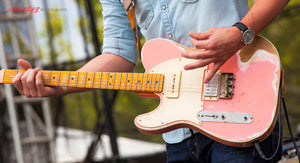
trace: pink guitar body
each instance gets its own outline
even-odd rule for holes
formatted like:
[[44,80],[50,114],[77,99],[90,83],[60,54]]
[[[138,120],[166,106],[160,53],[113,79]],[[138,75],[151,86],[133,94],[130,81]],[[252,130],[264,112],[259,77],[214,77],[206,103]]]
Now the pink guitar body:
[[[278,111],[278,95],[281,78],[281,70],[279,57],[276,49],[270,42],[263,38],[257,37],[253,43],[240,51],[231,58],[220,68],[220,72],[234,73],[234,85],[232,98],[226,99],[221,99],[213,100],[205,99],[203,94],[204,86],[203,81],[207,67],[187,71],[183,69],[184,65],[196,61],[182,58],[181,54],[183,50],[195,50],[195,49],[184,47],[171,41],[160,39],[151,40],[144,45],[142,52],[142,61],[147,73],[161,73],[165,75],[163,92],[155,94],[160,98],[160,104],[156,109],[151,112],[137,116],[135,120],[135,124],[140,131],[147,134],[158,134],[170,131],[179,128],[185,127],[194,129],[222,143],[233,146],[251,146],[253,141],[262,140],[268,136],[274,127]],[[211,113],[221,114],[225,113],[226,118],[230,117],[229,121],[220,121],[220,116],[216,122],[212,119]],[[208,117],[209,121],[199,120],[201,114]],[[172,79],[173,75],[177,75],[180,78]],[[244,116],[245,123],[241,122]]]

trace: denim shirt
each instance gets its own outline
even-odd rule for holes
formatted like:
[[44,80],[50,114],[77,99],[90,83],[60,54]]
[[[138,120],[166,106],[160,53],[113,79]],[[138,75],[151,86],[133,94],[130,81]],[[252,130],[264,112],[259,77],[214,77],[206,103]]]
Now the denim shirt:
[[[203,32],[213,27],[229,27],[243,18],[248,11],[248,0],[135,0],[135,13],[137,24],[139,27],[141,33],[147,41],[156,38],[167,38],[188,47],[192,47],[189,34],[189,31],[199,32]],[[123,57],[133,63],[135,63],[138,57],[138,53],[136,49],[135,43],[128,19],[121,0],[101,0],[103,11],[104,36],[103,45],[103,53],[112,53]],[[163,139],[168,143],[178,143],[190,136],[190,129],[182,128],[163,134]]]

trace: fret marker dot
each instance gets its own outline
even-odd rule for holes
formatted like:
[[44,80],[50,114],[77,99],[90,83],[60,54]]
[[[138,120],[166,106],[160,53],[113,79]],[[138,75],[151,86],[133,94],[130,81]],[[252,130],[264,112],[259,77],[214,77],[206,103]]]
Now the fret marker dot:
[[127,81],[130,82],[130,80]]
[[55,77],[52,78],[55,79]]
[[150,83],[150,81],[147,81],[147,83]]
[[88,81],[90,81],[90,78],[88,78]]

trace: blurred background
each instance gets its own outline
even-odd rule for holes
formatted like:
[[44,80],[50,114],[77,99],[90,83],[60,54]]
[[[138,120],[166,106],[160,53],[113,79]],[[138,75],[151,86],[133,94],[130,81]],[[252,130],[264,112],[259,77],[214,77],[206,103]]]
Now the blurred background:
[[[19,163],[60,162],[165,162],[165,146],[160,134],[152,136],[142,134],[137,130],[133,123],[135,116],[153,110],[159,103],[158,99],[148,98],[142,98],[137,94],[131,92],[99,90],[82,93],[73,94],[55,98],[43,98],[31,99],[20,96],[16,90],[10,85],[0,85],[0,163],[6,163],[15,162]],[[92,58],[101,54],[102,36],[102,7],[98,0],[0,0],[0,68],[19,69],[16,63],[18,58],[28,59],[35,67],[40,67],[45,70],[62,70],[73,71],[79,68]],[[292,130],[297,141],[300,134],[300,88],[300,57],[299,53],[300,49],[300,0],[291,0],[289,4],[275,21],[259,34],[269,39],[276,46],[280,56],[285,78],[285,99]],[[283,151],[287,158],[293,157],[295,153],[290,145],[290,137],[284,112],[282,110],[283,135],[287,150]],[[142,64],[139,60],[134,72],[144,72]],[[249,1],[250,6],[254,1]]]

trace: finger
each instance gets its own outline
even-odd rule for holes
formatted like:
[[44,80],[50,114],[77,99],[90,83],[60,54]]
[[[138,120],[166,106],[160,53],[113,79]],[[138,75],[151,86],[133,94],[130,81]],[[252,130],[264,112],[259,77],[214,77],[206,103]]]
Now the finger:
[[199,33],[198,33],[191,31],[190,30],[189,34],[191,37],[197,40],[205,40],[209,38],[211,34],[211,33],[207,31]]
[[36,68],[31,71],[30,72],[26,81],[27,85],[27,89],[28,88],[30,93],[32,97],[36,97],[37,95],[37,91],[38,93],[36,86],[36,75],[39,70],[41,69],[38,68]]
[[41,97],[43,96],[42,93],[45,88],[42,77],[42,72],[40,71],[39,70],[36,76],[36,85],[38,96]]
[[21,80],[23,91],[25,96],[29,97],[30,96],[30,92],[27,86],[27,82],[26,84],[28,76],[30,73],[30,71],[33,69],[27,69],[27,71],[22,75]]
[[210,58],[206,59],[203,59],[192,63],[184,66],[185,71],[186,70],[189,70],[197,68],[203,67],[213,62],[214,60],[214,58]]
[[207,48],[208,46],[208,41],[206,40],[199,40],[192,38],[191,37],[191,42],[194,47],[198,49],[209,49]]
[[20,94],[24,95],[23,89],[22,85],[21,78],[24,73],[19,73],[13,78],[12,83],[16,89],[20,92]]
[[189,59],[201,59],[214,58],[216,54],[217,53],[213,50],[200,50],[196,52],[190,52],[186,51],[182,53],[182,56]]
[[23,69],[28,70],[26,69],[31,69],[32,68],[31,64],[27,61],[23,59],[19,59],[18,62],[18,63]]
[[207,76],[205,78],[205,83],[209,82],[211,79],[216,73],[222,65],[222,63],[217,62],[219,63],[214,63],[210,70],[208,72]]

